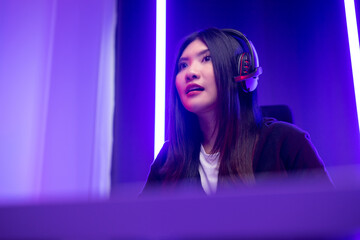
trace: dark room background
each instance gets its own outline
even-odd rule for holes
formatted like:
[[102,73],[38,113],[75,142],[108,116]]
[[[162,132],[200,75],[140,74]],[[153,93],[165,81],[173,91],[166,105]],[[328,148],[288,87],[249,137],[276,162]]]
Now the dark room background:
[[[167,1],[166,54],[166,94],[171,82],[173,63],[179,42],[185,36],[197,30],[209,27],[234,28],[244,33],[255,44],[264,73],[260,79],[258,88],[259,104],[264,105],[286,104],[291,108],[295,124],[309,133],[313,142],[326,165],[330,169],[336,166],[359,164],[360,154],[359,131],[347,33],[344,2],[340,0],[258,0],[248,1],[212,0],[208,1],[194,0],[183,0],[179,1]],[[139,190],[145,181],[151,164],[154,158],[154,116],[155,82],[156,0],[118,0],[116,44],[116,97],[114,123],[114,138],[112,172],[112,184],[114,188],[126,183],[136,183]],[[359,5],[357,1],[357,22],[359,22]]]

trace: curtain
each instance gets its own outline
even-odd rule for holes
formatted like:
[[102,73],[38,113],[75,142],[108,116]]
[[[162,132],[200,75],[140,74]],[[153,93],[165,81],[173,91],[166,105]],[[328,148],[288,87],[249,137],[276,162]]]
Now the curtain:
[[0,4],[0,131],[0,201],[31,199],[44,199],[56,197],[77,196],[88,198],[107,196],[110,190],[110,173],[112,141],[112,128],[114,101],[114,41],[116,21],[116,0],[73,1],[69,0],[35,0],[31,1],[21,0],[2,0]]

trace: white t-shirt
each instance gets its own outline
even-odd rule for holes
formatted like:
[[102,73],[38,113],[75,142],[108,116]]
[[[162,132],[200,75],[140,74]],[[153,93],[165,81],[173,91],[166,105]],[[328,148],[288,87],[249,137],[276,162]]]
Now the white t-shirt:
[[218,179],[219,167],[219,153],[211,154],[207,154],[204,149],[202,145],[201,144],[200,156],[200,160],[199,171],[201,180],[201,184],[203,188],[207,195],[210,195],[216,193]]

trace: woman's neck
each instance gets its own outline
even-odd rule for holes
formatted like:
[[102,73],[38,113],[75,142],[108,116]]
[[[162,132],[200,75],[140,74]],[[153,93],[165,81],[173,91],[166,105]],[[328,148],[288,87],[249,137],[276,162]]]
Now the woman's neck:
[[203,136],[203,140],[202,144],[206,153],[211,153],[211,152],[213,148],[217,137],[218,131],[218,129],[216,125],[216,121],[215,114],[211,113],[207,113],[209,114],[202,115],[198,115],[199,123]]

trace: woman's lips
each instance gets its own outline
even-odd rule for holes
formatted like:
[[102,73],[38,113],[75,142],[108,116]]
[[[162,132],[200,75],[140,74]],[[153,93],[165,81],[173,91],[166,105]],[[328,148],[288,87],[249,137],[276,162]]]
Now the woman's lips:
[[186,95],[187,94],[192,93],[199,92],[204,90],[204,88],[197,84],[188,84],[185,90]]

